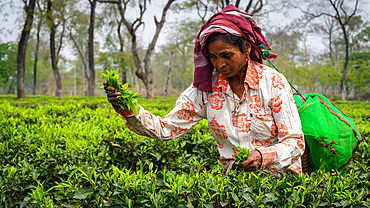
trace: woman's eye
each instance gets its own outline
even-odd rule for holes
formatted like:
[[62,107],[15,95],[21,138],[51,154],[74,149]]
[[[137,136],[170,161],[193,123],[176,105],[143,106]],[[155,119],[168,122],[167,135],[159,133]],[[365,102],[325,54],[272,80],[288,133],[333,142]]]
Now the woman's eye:
[[228,59],[232,57],[232,54],[224,54],[223,57],[224,58]]
[[216,56],[212,55],[210,55],[209,58],[212,59],[216,59]]

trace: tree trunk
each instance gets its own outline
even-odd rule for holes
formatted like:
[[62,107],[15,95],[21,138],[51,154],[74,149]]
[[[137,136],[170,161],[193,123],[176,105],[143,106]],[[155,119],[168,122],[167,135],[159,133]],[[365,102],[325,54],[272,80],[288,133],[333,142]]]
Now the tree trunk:
[[34,59],[35,59],[34,62],[34,72],[33,77],[34,75],[33,90],[33,95],[36,95],[36,90],[37,74],[37,66],[38,58],[39,46],[40,34],[42,18],[40,17],[37,28],[36,43],[36,47]]
[[17,61],[17,98],[26,98],[25,89],[24,79],[25,71],[25,66],[26,50],[29,37],[33,22],[33,17],[36,0],[30,0],[28,6],[25,0],[25,4],[26,20],[22,31],[20,40],[18,44]]
[[153,71],[151,66],[151,62],[150,58],[151,56],[152,55],[148,56],[148,59],[144,59],[145,71],[146,82],[144,83],[146,87],[147,91],[147,95],[146,96],[149,100],[153,100],[154,96],[153,87]]
[[83,68],[83,72],[84,70],[83,76],[85,76],[88,81],[89,79],[89,77],[87,73],[86,72],[87,67],[86,58],[86,52],[84,56],[84,54],[80,47],[78,46],[77,42],[73,36],[71,32],[70,33],[70,37],[74,45],[77,50],[79,55],[82,62]]
[[159,36],[159,34],[165,22],[166,16],[166,14],[170,6],[174,1],[175,0],[168,0],[167,4],[163,10],[161,19],[158,23],[158,21],[155,16],[154,19],[156,26],[156,30],[152,40],[148,47],[144,60],[145,67],[145,71],[147,78],[147,99],[152,100],[154,96],[153,89],[153,72],[151,66],[151,55],[154,49]]
[[153,91],[153,72],[151,66],[151,56],[154,49],[160,32],[164,24],[167,12],[170,6],[175,0],[168,0],[165,7],[162,12],[161,20],[159,22],[154,16],[154,21],[156,26],[156,30],[152,40],[149,45],[144,58],[144,62],[145,70],[142,69],[141,63],[138,52],[136,38],[136,30],[143,24],[142,19],[144,14],[146,10],[146,1],[144,0],[143,4],[139,3],[140,11],[140,17],[138,18],[131,24],[125,19],[125,13],[127,6],[128,2],[124,2],[124,9],[122,6],[122,1],[118,0],[118,5],[121,17],[121,21],[125,24],[131,36],[132,50],[134,60],[136,68],[135,73],[143,82],[147,90],[147,99],[152,100],[154,96]]
[[346,46],[345,47],[345,59],[344,63],[342,76],[341,81],[340,90],[341,94],[341,98],[344,102],[346,99],[346,89],[345,91],[346,86],[347,74],[347,69],[349,58],[349,42],[348,37],[346,31],[345,25],[341,24],[342,29],[345,41]]
[[47,5],[47,10],[48,18],[50,26],[50,46],[51,60],[52,68],[54,76],[56,83],[56,96],[61,98],[63,97],[62,90],[62,85],[61,78],[57,64],[57,59],[55,43],[55,35],[57,26],[54,22],[54,20],[51,13],[52,11],[52,4],[51,0],[48,0]]
[[120,20],[118,23],[117,21],[118,25],[117,32],[119,40],[120,50],[122,52],[123,52],[124,42],[124,40],[121,33],[121,26],[122,22]]
[[121,69],[121,82],[122,84],[126,84],[127,82],[127,67],[125,65],[125,59],[123,58],[124,56],[122,55],[122,51],[119,53],[121,53],[121,57],[120,58],[121,64],[120,64],[122,68]]
[[127,82],[127,69],[124,64],[125,60],[123,55],[124,45],[124,41],[123,37],[121,33],[121,26],[122,22],[120,21],[119,20],[117,30],[119,40],[120,48],[120,59],[121,61],[120,66],[123,67],[119,70],[121,70],[122,84],[128,83]]
[[168,96],[168,90],[170,85],[170,81],[172,73],[173,66],[176,55],[174,52],[170,52],[172,53],[172,57],[170,62],[170,66],[168,72],[166,84],[165,91],[166,96]]
[[[346,87],[347,73],[347,69],[349,58],[349,42],[348,35],[346,30],[346,26],[349,22],[352,17],[356,14],[358,3],[360,1],[356,0],[356,2],[355,7],[352,13],[353,14],[348,15],[348,13],[344,10],[343,5],[343,1],[335,1],[329,0],[329,1],[336,13],[333,17],[338,21],[341,27],[343,34],[343,35],[345,42],[345,58],[343,67],[343,71],[341,81],[340,88],[340,92],[342,100],[345,101],[346,99]],[[339,13],[343,11],[343,14]]]
[[62,92],[62,88],[61,75],[60,75],[57,63],[56,51],[55,46],[55,34],[56,26],[55,24],[52,28],[52,31],[50,35],[50,46],[51,60],[53,72],[56,83],[56,96],[62,98],[63,96]]
[[89,82],[88,89],[89,96],[94,96],[95,94],[95,77],[94,58],[94,34],[95,16],[95,12],[97,1],[95,0],[89,0],[91,6],[90,11],[90,25],[88,31],[89,35],[88,42],[88,53],[89,77],[88,84]]

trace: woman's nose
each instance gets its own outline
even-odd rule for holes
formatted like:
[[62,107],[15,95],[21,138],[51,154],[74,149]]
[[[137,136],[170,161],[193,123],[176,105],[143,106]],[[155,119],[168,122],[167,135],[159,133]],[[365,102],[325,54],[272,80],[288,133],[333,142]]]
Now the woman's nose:
[[220,59],[218,59],[217,62],[217,66],[216,67],[217,69],[221,69],[226,65],[224,61]]

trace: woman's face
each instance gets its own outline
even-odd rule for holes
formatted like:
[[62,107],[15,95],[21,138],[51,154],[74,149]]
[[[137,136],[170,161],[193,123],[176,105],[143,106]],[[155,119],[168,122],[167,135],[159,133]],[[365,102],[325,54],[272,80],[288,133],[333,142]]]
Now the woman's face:
[[209,58],[213,66],[224,76],[228,78],[244,75],[244,70],[246,66],[247,60],[247,53],[248,55],[251,47],[245,46],[246,49],[244,53],[241,52],[238,46],[233,45],[225,42],[221,40],[216,40],[208,44],[208,52]]

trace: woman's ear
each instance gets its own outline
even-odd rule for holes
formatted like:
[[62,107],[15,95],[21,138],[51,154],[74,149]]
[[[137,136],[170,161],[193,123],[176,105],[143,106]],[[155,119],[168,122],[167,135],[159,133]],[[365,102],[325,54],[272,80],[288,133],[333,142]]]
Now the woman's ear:
[[250,43],[246,41],[244,45],[244,50],[247,55],[249,55],[251,50],[251,44]]

